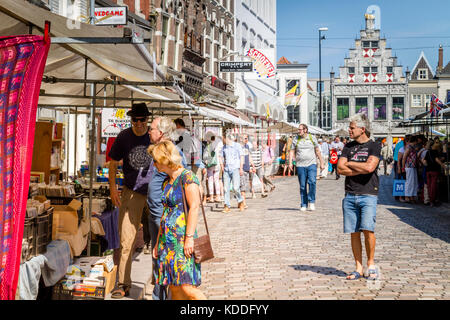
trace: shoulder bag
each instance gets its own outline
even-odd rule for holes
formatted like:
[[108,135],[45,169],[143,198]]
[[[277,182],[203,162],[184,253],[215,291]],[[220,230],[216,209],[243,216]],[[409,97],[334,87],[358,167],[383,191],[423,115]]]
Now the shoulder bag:
[[[204,207],[201,201],[201,196],[200,198],[200,204],[203,216],[207,234],[200,237],[194,239],[194,257],[195,263],[200,263],[214,258],[214,254],[212,249],[206,217]],[[182,190],[183,202],[186,219],[186,224],[187,226],[188,209],[185,192],[184,183],[182,183]]]

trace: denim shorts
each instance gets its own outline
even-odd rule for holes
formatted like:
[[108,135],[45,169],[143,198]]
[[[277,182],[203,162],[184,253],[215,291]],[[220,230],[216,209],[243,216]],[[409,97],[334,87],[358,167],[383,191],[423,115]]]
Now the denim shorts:
[[377,201],[378,197],[375,195],[359,195],[347,193],[345,197],[342,202],[343,214],[344,233],[353,233],[358,232],[365,230],[374,232],[376,220],[376,213]]

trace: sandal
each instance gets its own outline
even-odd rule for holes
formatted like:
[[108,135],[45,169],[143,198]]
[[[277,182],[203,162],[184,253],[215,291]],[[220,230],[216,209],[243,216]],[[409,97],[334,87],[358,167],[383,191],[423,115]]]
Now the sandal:
[[121,299],[121,298],[129,296],[129,287],[125,285],[118,285],[117,288],[114,289],[111,294],[111,298],[116,299]]
[[[368,268],[368,274],[366,278],[368,280],[378,280],[379,276],[379,274],[378,269],[374,268],[370,268],[369,270]],[[375,277],[373,276],[370,275],[375,275]]]
[[[364,276],[363,275],[356,271],[355,271],[351,272],[351,273],[347,275],[346,280],[351,280],[349,281],[356,280],[357,280]],[[348,278],[352,276],[353,276],[355,277],[352,278]]]

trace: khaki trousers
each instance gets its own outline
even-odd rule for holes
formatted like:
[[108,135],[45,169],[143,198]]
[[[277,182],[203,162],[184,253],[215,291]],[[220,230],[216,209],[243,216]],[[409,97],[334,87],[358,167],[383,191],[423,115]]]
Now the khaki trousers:
[[121,205],[119,209],[119,226],[120,248],[120,260],[118,270],[119,275],[118,284],[124,284],[131,287],[131,269],[133,254],[132,250],[135,244],[137,232],[139,228],[144,207],[146,203],[146,195],[135,192],[125,187],[123,187],[121,198]]

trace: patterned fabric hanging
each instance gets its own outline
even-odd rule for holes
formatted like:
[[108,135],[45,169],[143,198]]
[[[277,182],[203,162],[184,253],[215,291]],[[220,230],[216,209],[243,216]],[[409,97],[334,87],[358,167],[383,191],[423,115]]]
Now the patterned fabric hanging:
[[50,45],[50,39],[48,33],[49,25],[46,25],[45,36],[29,35],[18,36],[0,37],[0,300],[14,300],[18,280],[26,206],[30,177],[30,173],[33,150],[36,113],[42,77]]

